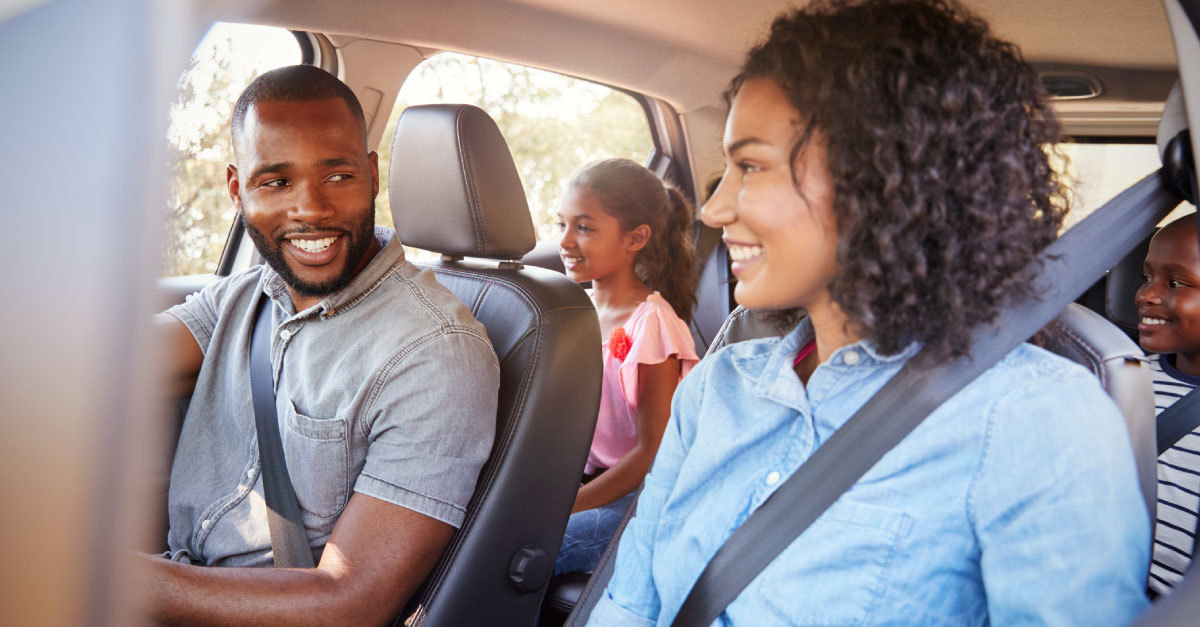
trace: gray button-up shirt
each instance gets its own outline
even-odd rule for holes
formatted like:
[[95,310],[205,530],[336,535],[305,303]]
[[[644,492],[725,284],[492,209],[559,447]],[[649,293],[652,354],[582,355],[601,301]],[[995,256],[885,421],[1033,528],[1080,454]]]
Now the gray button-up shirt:
[[276,382],[276,403],[285,457],[311,545],[318,556],[353,490],[458,526],[493,441],[499,380],[498,363],[484,329],[457,298],[435,280],[433,273],[406,263],[400,242],[387,229],[376,229],[383,248],[348,286],[305,311],[295,312],[283,279],[264,264],[214,283],[167,311],[189,327],[205,356],[183,426],[172,469],[169,496],[169,546],[173,559],[220,566],[268,566],[273,563],[262,484],[249,374],[249,353],[257,299],[264,293],[273,301],[272,363]]

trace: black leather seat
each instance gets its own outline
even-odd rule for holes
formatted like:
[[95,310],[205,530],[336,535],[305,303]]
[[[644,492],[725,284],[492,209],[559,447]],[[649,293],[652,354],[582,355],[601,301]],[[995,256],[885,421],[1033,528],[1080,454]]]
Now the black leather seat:
[[[1079,363],[1098,376],[1102,385],[1121,410],[1126,420],[1133,446],[1140,484],[1151,519],[1155,517],[1157,494],[1155,421],[1152,383],[1144,354],[1125,334],[1100,315],[1078,304],[1072,304],[1038,334],[1037,343],[1048,350]],[[573,627],[584,624],[611,577],[617,542],[630,516],[626,515],[591,579],[579,593],[578,586],[562,589],[559,596],[577,595],[578,605],[564,624]],[[728,317],[709,348],[709,352],[736,342],[781,335],[782,331],[740,305]],[[556,606],[567,605],[568,598],[555,599]]]
[[400,619],[414,625],[530,625],[534,622],[576,493],[597,417],[602,369],[599,326],[592,304],[581,288],[561,274],[515,262],[535,246],[534,228],[513,160],[496,124],[480,108],[464,105],[413,106],[404,111],[396,127],[389,178],[390,201],[398,235],[406,245],[441,253],[443,260],[430,266],[439,281],[466,303],[487,331],[501,363],[501,381],[495,445],[481,475],[464,522],[425,583],[411,599]]

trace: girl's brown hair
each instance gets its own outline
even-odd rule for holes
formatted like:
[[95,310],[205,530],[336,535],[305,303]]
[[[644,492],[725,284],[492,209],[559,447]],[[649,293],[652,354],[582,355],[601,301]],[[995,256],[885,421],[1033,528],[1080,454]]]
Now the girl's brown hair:
[[589,163],[575,173],[567,184],[567,189],[586,190],[594,194],[608,212],[617,219],[622,230],[627,231],[644,224],[651,228],[650,240],[636,256],[635,271],[639,279],[649,287],[659,292],[683,321],[689,323],[696,302],[695,291],[694,250],[691,235],[694,212],[691,204],[680,190],[662,181],[650,170],[630,159],[612,158]]

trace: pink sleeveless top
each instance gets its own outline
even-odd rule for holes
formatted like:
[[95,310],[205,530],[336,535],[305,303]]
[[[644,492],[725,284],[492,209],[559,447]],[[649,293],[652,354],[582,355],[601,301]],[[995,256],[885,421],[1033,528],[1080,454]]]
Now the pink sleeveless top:
[[602,345],[604,365],[601,397],[596,429],[584,472],[591,473],[598,469],[611,467],[637,444],[638,364],[658,364],[675,355],[681,364],[680,378],[686,374],[698,360],[692,336],[687,326],[658,292],[654,292],[636,308],[622,328],[631,342],[618,342],[615,355],[609,337]]

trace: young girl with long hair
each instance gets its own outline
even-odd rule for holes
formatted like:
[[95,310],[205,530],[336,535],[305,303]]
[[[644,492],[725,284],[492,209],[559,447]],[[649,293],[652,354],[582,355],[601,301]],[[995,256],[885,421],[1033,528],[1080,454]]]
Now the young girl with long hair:
[[688,325],[695,302],[693,248],[690,234],[694,210],[679,190],[665,184],[648,169],[628,159],[608,159],[584,165],[569,181],[559,207],[560,251],[568,276],[578,282],[591,281],[591,293],[602,331],[604,374],[597,426],[585,471],[555,568],[556,572],[589,571],[595,566],[653,460],[670,413],[670,401],[680,379],[698,361]]
[[[934,363],[967,352],[974,323],[993,320],[1004,304],[1036,296],[1029,264],[1057,236],[1069,202],[1050,155],[1059,132],[1039,78],[1011,44],[995,39],[985,23],[950,2],[909,0],[819,1],[775,19],[768,40],[752,49],[728,91],[724,178],[701,212],[706,224],[723,229],[737,279],[735,299],[751,309],[778,312],[800,308],[806,315],[785,337],[732,344],[706,357],[679,386],[658,455],[618,547],[614,575],[590,618],[593,625],[669,625],[704,567],[730,535],[920,349]],[[802,624],[1126,624],[1146,602],[1144,586],[1151,540],[1125,421],[1093,375],[1067,360],[1025,343],[945,403],[884,457],[783,552],[725,609],[721,625]]]

